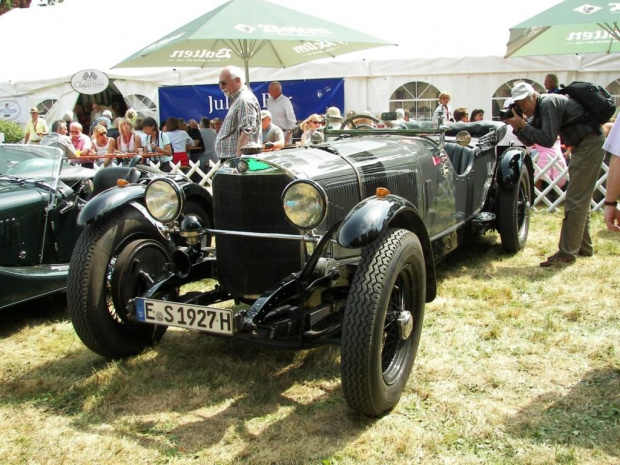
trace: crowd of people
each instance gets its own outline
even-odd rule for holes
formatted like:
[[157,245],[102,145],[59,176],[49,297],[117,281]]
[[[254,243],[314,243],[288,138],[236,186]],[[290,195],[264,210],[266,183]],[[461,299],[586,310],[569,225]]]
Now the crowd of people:
[[[133,108],[128,109],[124,117],[115,117],[110,109],[101,109],[97,103],[93,104],[88,137],[79,121],[58,120],[53,123],[50,132],[44,119],[39,117],[37,107],[31,109],[31,118],[26,127],[25,143],[59,146],[69,159],[85,154],[102,156],[99,162],[109,165],[111,158],[103,156],[118,153],[145,153],[153,155],[163,171],[169,171],[172,163],[187,167],[190,160],[205,168],[209,161],[215,162],[241,156],[242,147],[250,143],[261,144],[264,151],[277,150],[291,144],[306,146],[325,140],[322,129],[326,124],[338,129],[343,119],[339,108],[329,107],[324,114],[313,113],[302,120],[297,119],[291,100],[283,92],[281,83],[274,81],[269,86],[266,108],[262,110],[256,97],[243,81],[243,71],[237,67],[229,66],[222,69],[219,76],[219,87],[229,101],[229,109],[224,120],[203,117],[199,120],[169,117],[160,128],[153,118],[140,119]],[[554,165],[546,174],[553,181],[568,169],[570,182],[560,178],[558,185],[566,190],[563,220],[557,252],[539,265],[544,267],[574,262],[578,256],[592,256],[594,250],[589,230],[590,203],[599,174],[605,151],[609,154],[609,171],[605,204],[605,220],[609,231],[620,231],[620,211],[616,207],[620,193],[620,129],[611,122],[599,128],[582,122],[584,110],[576,101],[558,93],[560,89],[557,75],[549,73],[544,80],[545,93],[539,93],[527,82],[519,82],[514,85],[508,102],[521,110],[505,121],[512,129],[515,137],[534,153],[538,153],[537,162],[540,170],[553,161]],[[447,124],[484,120],[484,110],[475,108],[470,114],[465,107],[452,108],[450,92],[441,92],[432,118],[436,121],[440,118]],[[350,111],[346,116],[357,115],[349,124],[354,128],[375,127],[371,113]],[[410,111],[399,107],[392,127],[412,122]]]
[[[140,118],[135,110],[130,108],[126,111],[125,116],[112,119],[113,115],[109,109],[94,113],[92,124],[85,131],[82,123],[70,119],[69,115],[62,119],[53,122],[50,129],[45,119],[40,118],[38,108],[34,107],[30,110],[31,118],[26,125],[24,143],[47,145],[59,147],[67,158],[89,157],[103,166],[109,166],[115,158],[109,155],[128,154],[146,154],[154,161],[161,163],[160,168],[166,172],[172,168],[171,163],[179,163],[183,166],[189,166],[189,160],[200,164],[201,169],[205,169],[210,161],[216,163],[219,159],[215,149],[216,136],[223,122],[218,117],[212,121],[206,117],[202,117],[199,124],[194,118],[187,121],[181,118],[170,117],[160,126],[153,117]],[[93,164],[86,161],[81,163],[87,167]]]

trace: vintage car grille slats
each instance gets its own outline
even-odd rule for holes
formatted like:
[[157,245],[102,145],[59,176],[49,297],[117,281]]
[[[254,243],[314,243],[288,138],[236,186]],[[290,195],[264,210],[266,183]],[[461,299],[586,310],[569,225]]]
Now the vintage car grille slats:
[[[284,217],[281,197],[285,187],[292,179],[284,174],[257,174],[245,175],[218,173],[213,181],[214,205],[214,219],[215,229],[269,233],[299,234],[299,231],[289,224]],[[218,278],[223,288],[238,297],[260,295],[289,274],[300,270],[303,262],[301,243],[276,239],[252,238],[223,235],[215,238],[218,261]]]
[[414,178],[410,172],[402,172],[400,173],[395,173],[382,176],[365,177],[363,184],[366,197],[374,195],[378,187],[385,187],[389,189],[392,194],[401,196],[407,199],[414,199],[416,205],[417,203],[416,188]]
[[357,182],[351,182],[344,184],[330,186],[325,189],[329,203],[328,208],[327,225],[321,229],[327,229],[343,218],[358,202],[359,194],[359,188]]

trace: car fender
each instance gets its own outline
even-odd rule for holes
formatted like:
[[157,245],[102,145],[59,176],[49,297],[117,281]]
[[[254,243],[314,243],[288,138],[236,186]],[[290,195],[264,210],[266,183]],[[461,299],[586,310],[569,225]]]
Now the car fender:
[[407,229],[416,234],[422,246],[424,254],[427,274],[427,291],[426,302],[432,301],[436,295],[436,279],[431,242],[426,227],[418,210],[412,203],[401,197],[394,195],[388,195],[384,197],[372,196],[362,201],[345,217],[336,233],[336,240],[339,245],[346,248],[361,248],[376,240],[387,228],[392,227]]
[[123,187],[116,187],[102,192],[88,201],[78,216],[77,222],[80,227],[97,221],[119,208],[137,199],[143,198],[146,190],[146,185],[131,185]]
[[341,225],[336,235],[338,244],[346,248],[358,248],[366,246],[375,240],[388,228],[391,223],[397,216],[408,212],[420,218],[420,216],[415,206],[403,198],[395,195],[388,195],[384,197],[371,196],[365,199],[353,208],[343,220]]
[[187,201],[191,200],[196,202],[203,206],[213,221],[213,199],[211,193],[204,187],[196,183],[187,183],[181,187],[184,192],[186,200]]
[[498,182],[503,187],[513,187],[519,182],[520,174],[527,155],[524,149],[520,147],[510,147],[504,151],[500,158]]

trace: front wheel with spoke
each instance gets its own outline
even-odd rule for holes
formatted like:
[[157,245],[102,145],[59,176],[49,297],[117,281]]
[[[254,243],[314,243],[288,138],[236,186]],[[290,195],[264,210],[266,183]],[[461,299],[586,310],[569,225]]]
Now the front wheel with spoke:
[[382,236],[364,249],[346,301],[341,342],[341,368],[343,392],[348,403],[353,409],[370,416],[378,416],[392,409],[400,399],[410,374],[419,344],[423,322],[426,287],[426,272],[423,252],[419,239],[412,232],[401,229],[388,229]]
[[[132,299],[143,294],[155,280],[163,274],[170,257],[155,226],[133,207],[125,207],[97,223],[87,225],[77,242],[71,259],[67,290],[68,309],[76,332],[85,345],[97,354],[111,358],[122,358],[140,353],[148,346],[158,342],[166,331],[166,327],[141,324],[133,321],[128,317],[127,306]],[[164,295],[157,298],[172,299],[174,295]]]

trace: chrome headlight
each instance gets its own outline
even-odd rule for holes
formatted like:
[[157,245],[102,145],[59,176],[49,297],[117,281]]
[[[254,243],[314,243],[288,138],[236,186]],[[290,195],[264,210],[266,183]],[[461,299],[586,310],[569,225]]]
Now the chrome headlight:
[[302,180],[291,182],[285,189],[282,197],[284,210],[287,220],[300,229],[313,229],[323,221],[327,212],[327,196],[321,187],[314,183]]
[[157,220],[164,223],[173,221],[179,216],[182,211],[184,202],[184,197],[183,193],[177,184],[167,178],[163,178],[152,181],[148,186],[145,195],[145,201],[147,209],[152,216]]

